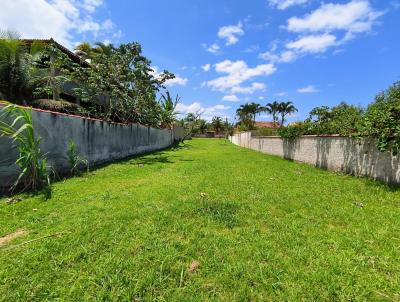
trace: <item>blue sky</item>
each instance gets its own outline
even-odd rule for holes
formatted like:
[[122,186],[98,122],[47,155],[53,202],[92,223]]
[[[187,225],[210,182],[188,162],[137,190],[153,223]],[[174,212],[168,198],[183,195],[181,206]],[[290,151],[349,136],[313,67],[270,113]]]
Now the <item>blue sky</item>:
[[[177,79],[169,83],[169,90],[180,95],[182,99],[179,109],[183,114],[192,111],[202,111],[205,118],[209,119],[214,115],[226,116],[233,120],[236,107],[252,100],[263,105],[272,100],[293,101],[299,111],[291,120],[304,119],[312,107],[324,105],[335,105],[342,101],[364,106],[373,100],[376,93],[400,79],[400,0],[346,0],[342,1],[296,0],[255,0],[249,1],[229,0],[140,0],[124,0],[120,1],[102,0],[3,0],[0,16],[0,28],[10,28],[19,31],[23,37],[52,37],[72,48],[77,43],[83,41],[103,41],[115,43],[136,41],[142,44],[145,55],[149,57],[158,70],[166,69],[176,74]],[[259,120],[269,120],[269,116],[260,116]]]

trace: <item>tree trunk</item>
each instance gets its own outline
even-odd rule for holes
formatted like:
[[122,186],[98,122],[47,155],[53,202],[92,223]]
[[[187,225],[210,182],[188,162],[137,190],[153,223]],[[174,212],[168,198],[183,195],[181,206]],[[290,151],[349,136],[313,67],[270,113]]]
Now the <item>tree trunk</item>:
[[50,75],[53,80],[52,81],[52,86],[53,100],[58,101],[60,98],[60,93],[58,88],[55,82],[56,75],[56,71],[54,66],[55,60],[55,54],[51,53],[50,56]]

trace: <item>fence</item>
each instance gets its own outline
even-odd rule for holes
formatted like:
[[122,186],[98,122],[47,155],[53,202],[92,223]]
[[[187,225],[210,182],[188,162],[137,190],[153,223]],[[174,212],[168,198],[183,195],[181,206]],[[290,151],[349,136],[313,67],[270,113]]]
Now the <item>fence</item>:
[[358,176],[364,176],[390,183],[400,184],[400,160],[399,156],[392,156],[389,152],[383,153],[377,149],[375,140],[367,138],[359,139],[354,139],[349,137],[333,136],[303,136],[297,139],[292,140],[279,137],[253,137],[250,132],[241,132],[230,137],[230,141],[234,144],[268,154],[280,156],[286,159],[307,163],[321,168],[335,171],[339,171]]
[[[91,165],[94,165],[131,156],[137,154],[163,149],[171,145],[176,140],[182,139],[184,134],[183,129],[176,128],[172,130],[166,129],[158,129],[136,124],[128,125],[113,123],[92,119],[33,109],[32,114],[33,121],[36,134],[42,138],[41,146],[41,150],[45,153],[49,163],[59,174],[68,171],[69,167],[67,156],[68,143],[72,140],[77,146],[78,155],[88,160]],[[19,168],[15,164],[18,154],[16,147],[9,138],[0,137],[0,190],[3,190],[11,185],[15,180],[19,172]]]

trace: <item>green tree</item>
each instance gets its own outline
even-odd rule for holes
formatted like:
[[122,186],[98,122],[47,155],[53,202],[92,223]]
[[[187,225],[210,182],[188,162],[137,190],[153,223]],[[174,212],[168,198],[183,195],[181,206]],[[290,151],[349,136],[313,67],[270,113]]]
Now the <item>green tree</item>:
[[223,128],[223,122],[222,118],[218,116],[214,116],[212,119],[211,125],[214,131],[216,131],[217,134],[219,134]]
[[46,159],[40,148],[41,138],[36,136],[33,125],[32,116],[30,111],[17,106],[14,104],[4,103],[5,107],[0,110],[0,118],[4,120],[11,118],[13,122],[9,123],[0,120],[0,136],[6,136],[11,138],[18,146],[19,156],[16,162],[21,171],[19,176],[12,189],[14,190],[17,186],[22,185],[22,190],[36,190],[50,187],[50,178],[49,169],[46,162]]
[[286,116],[289,115],[290,115],[298,111],[296,107],[294,106],[292,102],[281,102],[279,105],[279,113],[281,116],[281,127],[283,127],[286,120]]
[[343,102],[338,105],[331,108],[327,106],[315,107],[310,111],[310,115],[307,121],[311,122],[310,127],[310,134],[337,134],[346,135],[355,134],[358,130],[362,119],[363,113],[362,109],[352,105]]
[[368,106],[363,123],[362,130],[363,134],[376,138],[378,141],[378,148],[382,151],[391,151],[395,155],[399,154],[400,146],[400,82],[396,82],[385,91],[382,92],[377,95],[374,102]]
[[36,96],[45,94],[49,100],[51,96],[54,101],[59,101],[62,87],[65,83],[71,81],[70,77],[64,75],[67,74],[64,69],[68,64],[69,58],[57,48],[52,45],[47,45],[42,52],[39,59],[34,62],[34,67],[31,76],[31,81],[35,87],[34,92]]
[[32,60],[41,50],[39,42],[32,43],[30,49],[20,41],[18,34],[10,31],[0,31],[0,93],[9,101],[19,104],[25,104],[25,99],[30,95],[30,81],[32,69]]
[[260,105],[253,102],[251,103],[247,103],[243,105],[242,105],[236,110],[236,114],[239,120],[239,123],[243,126],[248,130],[253,128],[256,117],[257,114],[263,111],[263,109]]
[[78,96],[85,102],[92,104],[98,104],[99,93],[107,96],[107,103],[99,110],[97,105],[92,107],[92,113],[105,119],[126,123],[133,122],[154,126],[158,126],[160,121],[160,109],[156,96],[167,80],[174,78],[174,75],[166,71],[163,72],[156,77],[151,67],[151,61],[143,56],[141,45],[137,43],[127,43],[111,49],[109,54],[101,53],[92,57],[91,68],[87,68],[80,66],[74,66],[72,75],[75,80],[82,84],[81,87],[75,90]]
[[176,112],[176,107],[180,100],[180,99],[178,95],[176,96],[175,100],[173,100],[169,92],[167,90],[165,94],[161,96],[160,103],[161,110],[160,117],[160,123],[163,128],[167,127],[171,128],[176,119],[178,112]]
[[276,128],[276,126],[278,122],[278,114],[279,114],[281,109],[280,107],[280,103],[276,101],[275,101],[271,103],[267,103],[263,110],[264,111],[271,115],[272,115],[274,128]]

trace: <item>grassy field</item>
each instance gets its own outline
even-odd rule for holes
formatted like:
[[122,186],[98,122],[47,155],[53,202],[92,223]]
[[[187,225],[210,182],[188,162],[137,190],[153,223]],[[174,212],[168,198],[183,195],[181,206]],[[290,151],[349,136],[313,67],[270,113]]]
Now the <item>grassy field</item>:
[[0,301],[219,301],[399,301],[400,295],[400,192],[375,182],[337,174],[237,147],[223,140],[195,139],[177,148],[108,165],[83,176],[56,183],[52,198],[46,201],[42,196],[19,195],[22,201],[8,206],[5,199],[0,199],[0,237],[20,230],[19,236],[0,247]]

